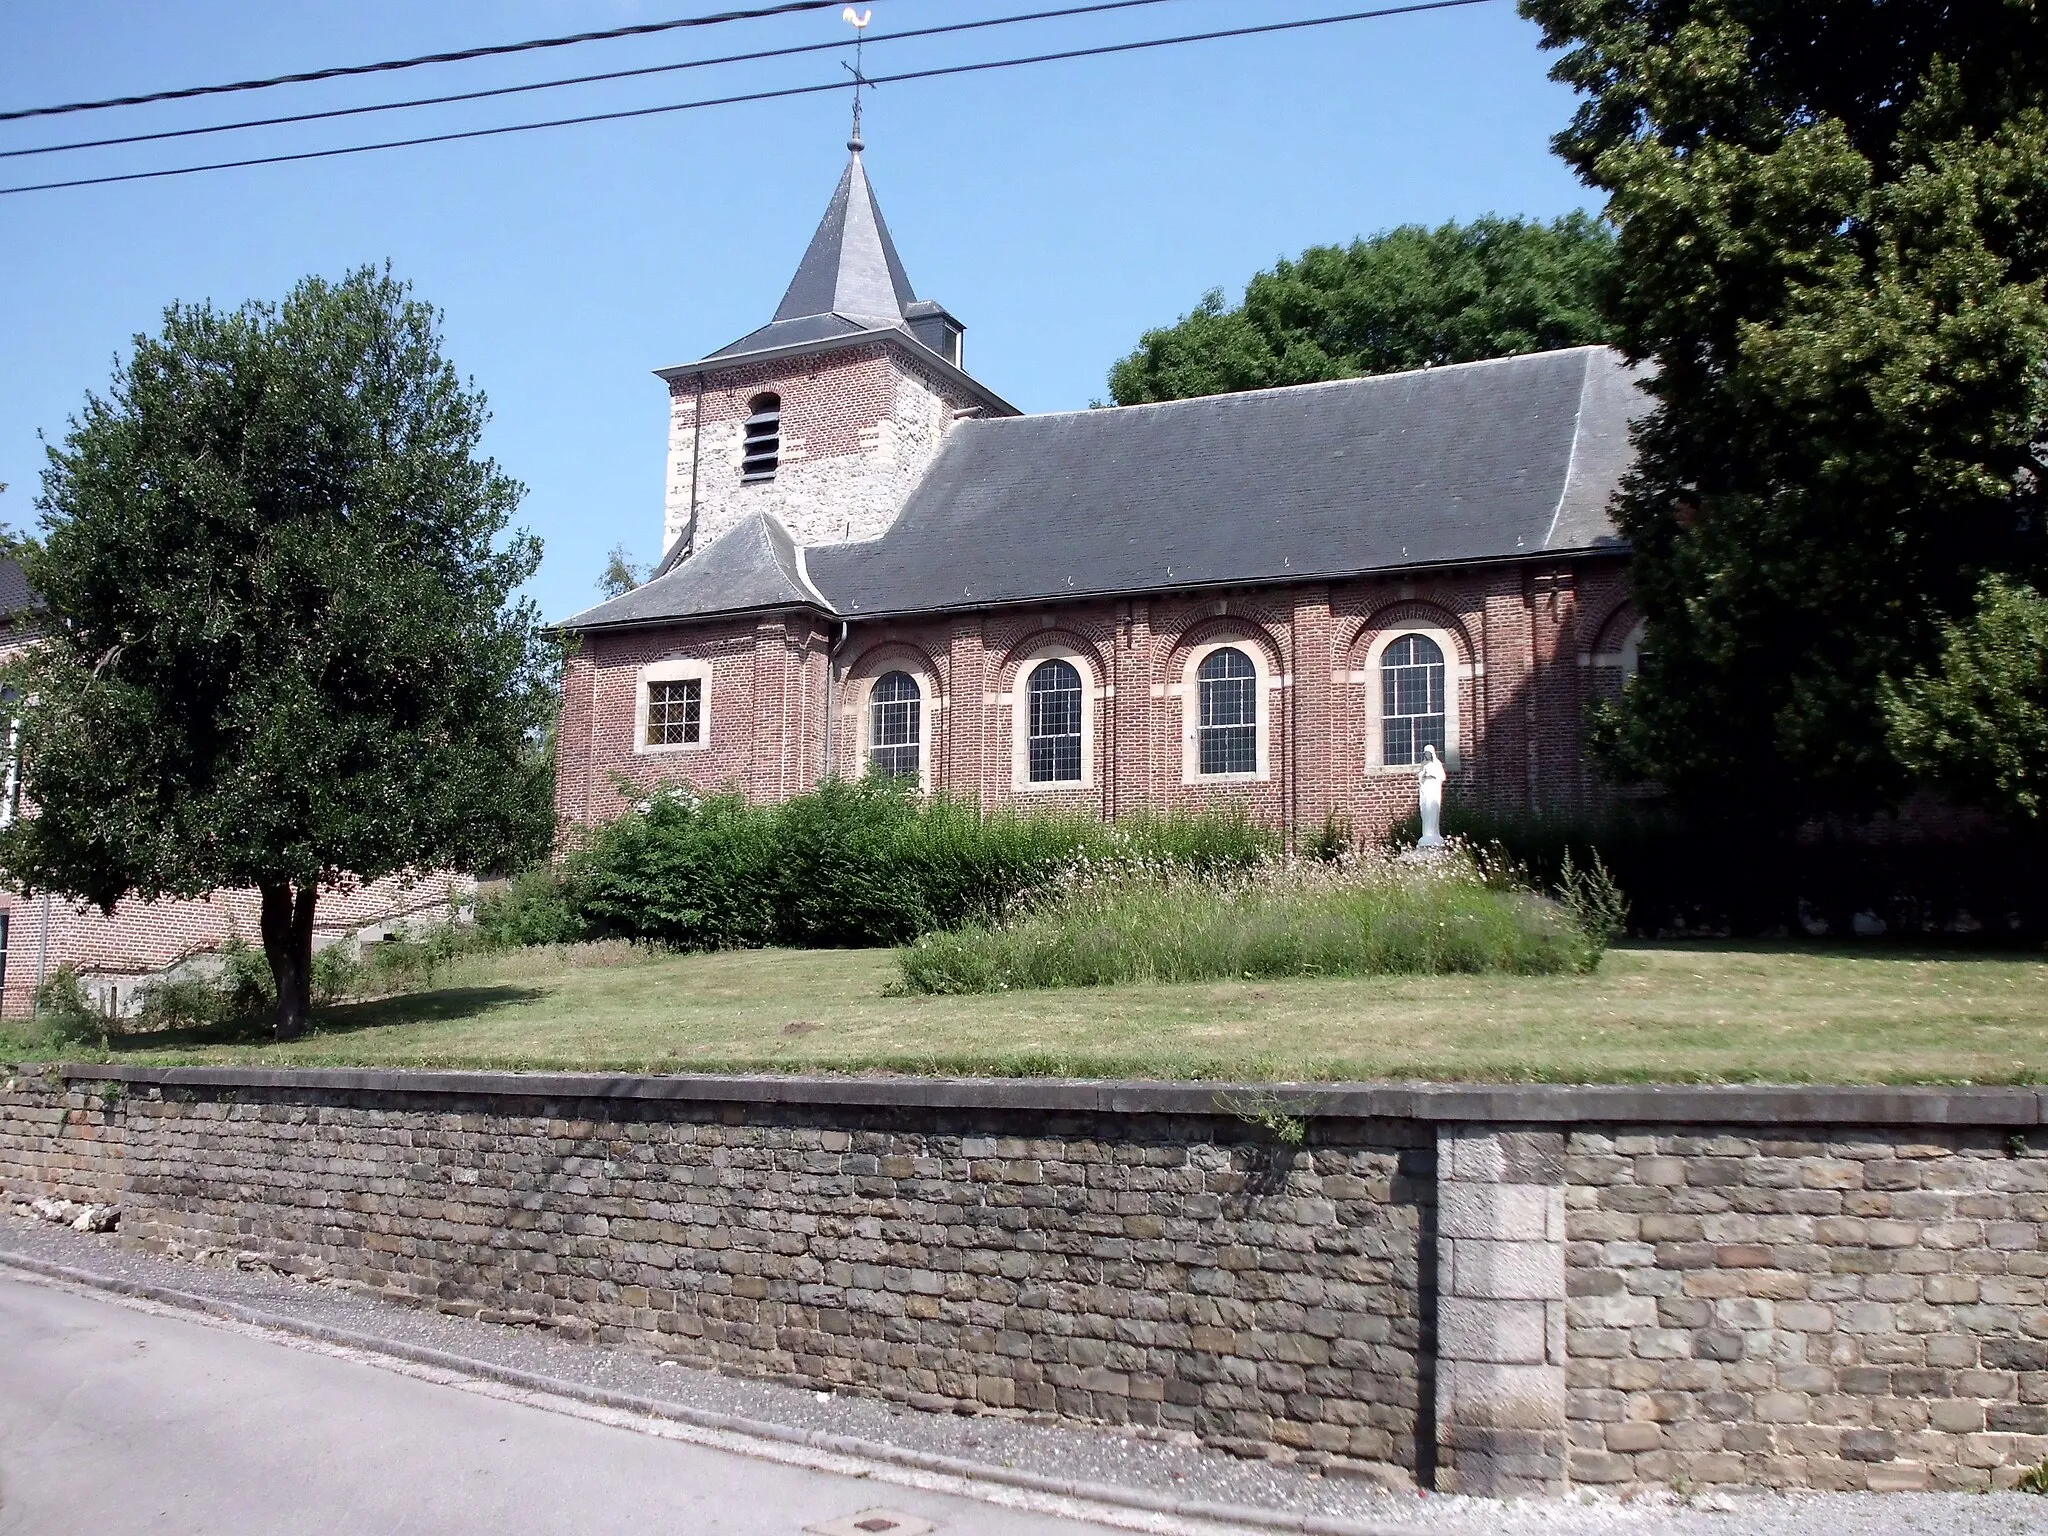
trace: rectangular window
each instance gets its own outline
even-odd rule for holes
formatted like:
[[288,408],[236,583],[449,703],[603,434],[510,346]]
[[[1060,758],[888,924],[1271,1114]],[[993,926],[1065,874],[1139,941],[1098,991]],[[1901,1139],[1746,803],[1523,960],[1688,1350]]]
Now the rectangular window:
[[648,683],[647,725],[645,743],[649,747],[699,745],[703,739],[703,679],[693,678],[676,681],[657,681]]

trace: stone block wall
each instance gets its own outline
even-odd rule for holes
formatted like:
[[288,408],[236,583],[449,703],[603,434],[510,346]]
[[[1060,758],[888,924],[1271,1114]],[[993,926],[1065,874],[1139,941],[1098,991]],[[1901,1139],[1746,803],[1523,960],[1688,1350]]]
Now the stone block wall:
[[1558,1131],[1458,1125],[1438,1128],[1436,1414],[1440,1488],[1447,1491],[1499,1495],[1563,1491],[1566,1480],[1565,1201],[1562,1181],[1563,1137]]
[[[1573,1485],[1956,1489],[2011,1486],[2048,1455],[2048,1091],[1499,1087],[1495,1088],[577,1076],[82,1066],[8,1077],[0,1096],[0,1194],[120,1202],[122,1240],[165,1253],[232,1250],[399,1300],[667,1353],[703,1366],[952,1411],[1021,1412],[1190,1435],[1212,1444],[1473,1494],[1553,1493]],[[1242,1103],[1277,1105],[1305,1131],[1294,1147]]]
[[1583,1483],[1734,1483],[1833,1489],[1974,1489],[2010,1484],[2015,1469],[2048,1459],[2048,1138],[2016,1129],[1845,1129],[1708,1125],[1688,1128],[1584,1127],[1571,1133],[1567,1166],[1571,1480]]
[[157,1087],[129,1105],[124,1236],[155,1252],[246,1247],[285,1267],[439,1308],[655,1349],[684,1361],[823,1388],[873,1393],[930,1409],[1019,1409],[1080,1421],[1176,1430],[1257,1455],[1275,1447],[1399,1479],[1415,1464],[1419,1319],[1417,1250],[1434,1149],[1405,1122],[1349,1127],[1294,1156],[1235,1118],[1029,1114],[545,1101]]
[[94,1204],[119,1202],[126,1190],[124,1085],[86,1080],[66,1081],[61,1075],[38,1068],[6,1069],[0,1077],[0,1199],[11,1203],[46,1197]]

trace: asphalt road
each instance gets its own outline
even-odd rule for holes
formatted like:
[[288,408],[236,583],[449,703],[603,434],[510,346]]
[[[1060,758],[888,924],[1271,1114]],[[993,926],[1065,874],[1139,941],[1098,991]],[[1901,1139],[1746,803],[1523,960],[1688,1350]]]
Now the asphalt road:
[[786,1466],[508,1402],[241,1332],[0,1276],[0,1533],[23,1536],[344,1533],[365,1536],[717,1533],[721,1536],[785,1536],[879,1507],[932,1521],[943,1536],[1107,1536],[1106,1529],[833,1473]]

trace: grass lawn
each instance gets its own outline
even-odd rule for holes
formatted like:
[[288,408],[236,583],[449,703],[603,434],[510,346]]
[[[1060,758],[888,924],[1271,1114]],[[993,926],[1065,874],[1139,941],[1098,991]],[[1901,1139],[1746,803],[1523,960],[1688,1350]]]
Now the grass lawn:
[[[231,1031],[114,1036],[114,1059],[161,1064],[243,1063],[697,1071],[884,1071],[957,1074],[1313,1079],[1409,1078],[1574,1081],[2048,1082],[2048,961],[2028,955],[1933,954],[1746,944],[1660,944],[1615,949],[1591,976],[1406,977],[1145,986],[956,997],[886,997],[897,972],[889,951],[762,951],[673,956],[607,944],[464,959],[440,975],[433,990],[322,1011],[309,1038],[285,1047]],[[81,1055],[0,1028],[0,1059]]]

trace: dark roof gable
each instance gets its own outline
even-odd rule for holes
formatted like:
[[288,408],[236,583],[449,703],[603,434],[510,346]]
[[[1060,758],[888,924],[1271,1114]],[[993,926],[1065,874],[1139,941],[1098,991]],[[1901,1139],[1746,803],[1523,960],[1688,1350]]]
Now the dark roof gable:
[[770,513],[753,513],[742,520],[703,551],[667,573],[631,591],[563,622],[562,629],[577,630],[636,625],[659,620],[709,617],[807,606],[825,610],[830,607],[806,578],[803,555],[779,519]]

